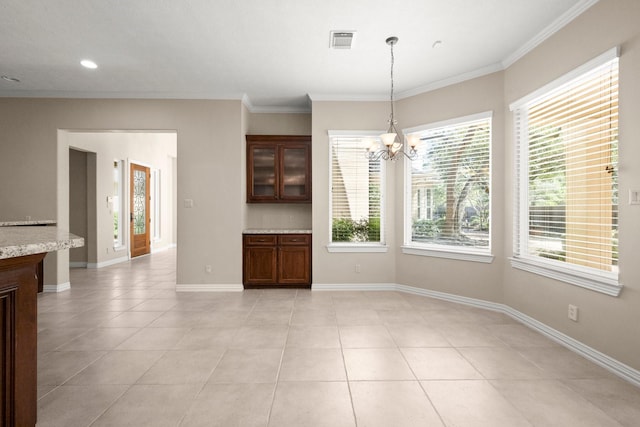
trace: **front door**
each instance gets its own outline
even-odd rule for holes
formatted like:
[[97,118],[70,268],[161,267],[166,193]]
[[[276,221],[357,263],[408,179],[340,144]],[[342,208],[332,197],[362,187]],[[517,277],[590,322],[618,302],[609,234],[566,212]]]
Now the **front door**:
[[150,194],[149,190],[150,174],[150,169],[143,166],[131,163],[130,186],[130,237],[131,257],[134,257],[150,253],[150,219],[149,215],[150,203]]

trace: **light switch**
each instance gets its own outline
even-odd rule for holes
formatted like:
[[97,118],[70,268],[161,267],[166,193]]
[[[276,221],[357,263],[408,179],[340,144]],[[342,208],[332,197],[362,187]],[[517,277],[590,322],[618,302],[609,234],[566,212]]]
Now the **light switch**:
[[640,191],[638,190],[629,190],[629,204],[632,205],[640,205]]
[[184,199],[184,207],[187,208],[193,208],[193,200],[191,199]]

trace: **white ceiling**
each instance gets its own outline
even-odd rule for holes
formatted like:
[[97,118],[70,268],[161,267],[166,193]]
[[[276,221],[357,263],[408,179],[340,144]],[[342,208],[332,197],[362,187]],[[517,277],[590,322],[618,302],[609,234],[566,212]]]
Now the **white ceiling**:
[[[0,96],[41,97],[100,97],[240,99],[243,95],[253,111],[309,111],[309,95],[314,99],[389,99],[390,51],[384,40],[394,34],[400,41],[394,48],[396,99],[505,68],[589,7],[598,0],[295,0],[1,0],[0,5],[0,74],[20,79],[19,84],[0,79]],[[331,30],[356,30],[357,34],[352,50],[331,50],[329,46]],[[100,67],[95,70],[86,70],[78,63],[86,57],[94,60]],[[443,41],[440,49],[431,48],[436,39]]]

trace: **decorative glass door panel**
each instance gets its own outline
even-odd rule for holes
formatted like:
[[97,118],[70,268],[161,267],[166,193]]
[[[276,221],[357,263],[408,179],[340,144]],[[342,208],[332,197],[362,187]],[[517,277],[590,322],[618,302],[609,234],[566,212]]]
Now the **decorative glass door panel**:
[[255,147],[252,152],[253,158],[253,196],[275,197],[276,193],[276,176],[275,172],[276,168],[276,152],[275,147]]
[[150,169],[146,167],[131,163],[130,188],[130,248],[132,257],[150,253],[150,234],[149,229],[150,219],[149,215],[150,203],[149,183],[150,179]]
[[307,169],[308,169],[306,161],[307,157],[307,150],[304,148],[291,148],[283,147],[283,173],[282,194],[286,197],[297,197],[306,195]]
[[146,231],[146,219],[147,213],[145,208],[146,204],[146,175],[144,171],[134,170],[134,174],[133,178],[134,184],[133,201],[134,199],[133,220],[134,234],[144,234]]

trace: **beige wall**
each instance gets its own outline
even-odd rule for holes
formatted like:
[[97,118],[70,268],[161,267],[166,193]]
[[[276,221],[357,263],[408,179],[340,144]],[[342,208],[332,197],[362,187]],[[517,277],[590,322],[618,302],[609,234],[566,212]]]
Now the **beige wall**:
[[[399,246],[404,242],[404,221],[397,221],[394,230],[398,244],[394,249],[397,254],[397,283],[496,302],[502,302],[503,229],[502,225],[504,218],[504,148],[503,73],[499,72],[403,100],[398,103],[397,114],[401,121],[398,125],[405,129],[436,122],[489,111],[492,113],[491,184],[491,224],[492,254],[496,256],[491,264],[437,258],[403,254]],[[403,195],[404,163],[398,163],[395,176],[394,193]],[[404,218],[404,207],[401,201],[395,204],[395,218]]]
[[[57,219],[62,227],[68,226],[68,143],[63,136],[58,144],[58,129],[77,130],[176,130],[178,137],[178,210],[178,250],[177,281],[181,284],[241,284],[241,241],[239,237],[243,227],[241,209],[245,199],[239,172],[244,145],[241,135],[241,101],[123,100],[60,99],[0,99],[0,127],[3,131],[0,147],[0,181],[13,184],[0,186],[0,218],[21,219],[25,216]],[[69,280],[62,271],[68,264],[68,250],[47,256],[54,264],[44,277],[58,277],[59,284]],[[194,208],[183,208],[182,199],[194,199]],[[205,265],[212,265],[213,269],[211,275],[205,272]],[[56,159],[66,167],[58,169]]]
[[[331,231],[329,205],[329,130],[342,130],[385,131],[389,102],[344,102],[314,101],[312,105],[313,175],[313,282],[319,284],[372,283],[395,283],[395,247],[398,243],[391,225],[395,223],[395,212],[392,207],[403,199],[396,197],[394,175],[394,169],[400,165],[390,164],[387,168],[387,182],[385,198],[386,240],[390,250],[386,253],[329,253],[326,248],[330,239]],[[355,273],[355,264],[360,264],[361,272]]]
[[[621,47],[620,65],[619,128],[619,218],[620,282],[625,286],[619,297],[612,297],[514,269],[506,261],[504,265],[504,303],[554,328],[635,368],[640,370],[640,267],[638,260],[640,233],[640,206],[629,206],[627,190],[640,188],[640,169],[636,160],[640,158],[638,139],[640,132],[640,39],[640,2],[633,0],[601,0],[571,23],[505,71],[505,113],[507,117],[505,132],[507,144],[504,159],[504,180],[509,182],[512,177],[513,140],[512,121],[507,106],[514,101],[617,45]],[[504,247],[506,257],[512,255],[512,187],[506,186],[504,226]],[[579,322],[575,323],[567,319],[568,303],[579,306]]]
[[248,123],[247,134],[254,135],[309,135],[311,131],[311,123],[312,119],[310,113],[249,113],[247,119]]

